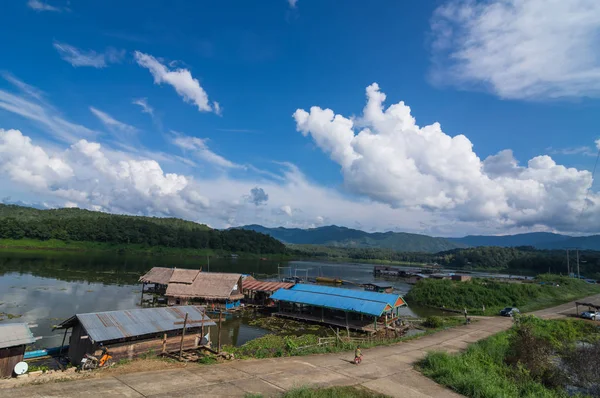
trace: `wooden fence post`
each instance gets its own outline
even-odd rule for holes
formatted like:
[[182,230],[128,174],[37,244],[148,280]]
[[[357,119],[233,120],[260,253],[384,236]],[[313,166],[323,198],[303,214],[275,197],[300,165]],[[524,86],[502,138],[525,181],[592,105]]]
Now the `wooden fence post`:
[[166,353],[167,334],[165,332],[163,335],[162,348],[162,352],[163,354]]
[[180,362],[182,358],[182,353],[183,349],[184,341],[186,327],[187,325],[188,313],[186,312],[185,316],[184,321],[181,339],[180,346],[179,357]]
[[220,353],[221,351],[221,329],[222,315],[222,311],[220,308],[219,312],[219,316],[218,331],[218,348],[217,352]]

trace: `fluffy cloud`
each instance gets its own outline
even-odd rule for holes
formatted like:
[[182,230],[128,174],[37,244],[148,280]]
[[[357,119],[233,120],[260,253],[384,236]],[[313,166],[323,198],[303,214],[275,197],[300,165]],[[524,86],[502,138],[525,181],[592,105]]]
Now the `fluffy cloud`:
[[135,159],[106,150],[98,143],[81,140],[71,146],[65,151],[53,154],[41,147],[33,144],[30,139],[17,130],[0,130],[0,172],[6,175],[15,183],[26,187],[40,194],[51,195],[72,204],[95,209],[138,214],[151,214],[174,215],[180,217],[189,217],[194,209],[206,207],[210,202],[193,187],[190,179],[184,176],[172,173],[165,173],[157,161],[145,159]]
[[68,44],[56,41],[53,44],[55,48],[58,52],[62,59],[69,63],[74,67],[80,67],[85,66],[97,68],[104,68],[110,63],[118,63],[122,61],[125,55],[125,51],[112,48],[108,48],[104,53],[99,53],[93,50],[82,50]]
[[259,206],[267,203],[269,196],[264,190],[263,188],[255,187],[250,190],[250,194],[247,198],[248,201],[256,206]]
[[90,111],[108,128],[113,131],[131,134],[137,132],[137,128],[119,121],[114,118],[108,114],[93,107],[89,107]]
[[[364,201],[352,201],[332,190],[309,183],[302,173],[292,165],[286,164],[279,181],[251,178],[234,178],[210,175],[196,177],[166,172],[156,160],[141,158],[129,153],[118,152],[98,143],[81,140],[63,150],[36,145],[18,130],[0,130],[0,182],[7,178],[6,184],[0,184],[0,193],[25,198],[32,195],[39,201],[118,213],[179,217],[209,224],[219,228],[255,223],[271,226],[313,227],[322,223],[324,219],[319,214],[328,214],[327,221],[349,226],[355,220],[368,225],[375,222],[381,229],[391,229],[398,225],[409,231],[421,230],[418,220],[434,223],[430,215],[420,211],[395,210],[386,205]],[[253,192],[262,205],[257,206],[244,198],[246,192]]]
[[600,61],[592,49],[596,47],[600,24],[600,2],[593,0],[493,0],[478,2],[471,0],[449,0],[435,11],[431,21],[433,37],[434,67],[433,73],[434,81],[453,84],[466,88],[484,88],[504,98],[528,99],[589,96],[596,97],[600,94]]
[[148,69],[153,76],[155,84],[159,84],[166,83],[172,86],[176,91],[186,102],[195,104],[200,112],[209,112],[214,110],[217,114],[221,114],[221,107],[217,102],[213,103],[213,107],[209,102],[208,95],[205,90],[201,87],[199,81],[192,76],[191,72],[187,69],[182,68],[170,70],[163,64],[153,56],[136,51],[134,54],[138,64],[143,67]]
[[22,135],[19,130],[4,130],[0,129],[0,172],[7,174],[11,180],[18,181],[35,189],[49,189],[50,186],[61,183],[73,177],[74,173],[73,169],[59,157],[49,155],[41,148],[32,144],[31,139]]
[[204,161],[223,168],[235,168],[242,167],[215,153],[208,148],[207,139],[203,139],[195,137],[187,136],[181,133],[176,132],[172,132],[172,143],[185,151],[190,151],[198,158]]
[[[482,161],[473,150],[472,144],[464,135],[450,136],[443,132],[438,122],[421,128],[417,125],[409,107],[403,101],[384,109],[385,96],[374,83],[367,88],[367,104],[358,122],[327,109],[312,107],[309,112],[299,109],[293,114],[299,131],[312,137],[317,145],[340,165],[346,187],[353,192],[396,208],[421,208],[450,215],[466,222],[483,222],[492,221],[510,227],[543,225],[552,228],[576,230],[581,226],[589,230],[595,229],[599,218],[599,196],[588,191],[592,183],[592,173],[558,165],[548,156],[538,156],[529,161],[527,167],[520,166],[510,150],[503,151]],[[588,218],[580,224],[580,213],[585,206]],[[356,132],[358,124],[362,129]]]

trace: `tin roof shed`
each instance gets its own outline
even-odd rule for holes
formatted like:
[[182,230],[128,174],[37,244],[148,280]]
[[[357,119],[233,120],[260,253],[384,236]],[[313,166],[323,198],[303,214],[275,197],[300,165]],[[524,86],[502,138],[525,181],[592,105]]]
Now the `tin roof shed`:
[[27,323],[9,323],[7,324],[0,324],[0,348],[5,348],[12,347],[34,343],[36,340],[31,331]]
[[57,328],[60,329],[72,327],[80,323],[93,342],[104,342],[150,335],[183,329],[185,314],[188,314],[187,327],[214,326],[214,322],[204,314],[204,308],[200,306],[181,306],[177,307],[167,307],[125,310],[80,314],[74,316],[61,323]]

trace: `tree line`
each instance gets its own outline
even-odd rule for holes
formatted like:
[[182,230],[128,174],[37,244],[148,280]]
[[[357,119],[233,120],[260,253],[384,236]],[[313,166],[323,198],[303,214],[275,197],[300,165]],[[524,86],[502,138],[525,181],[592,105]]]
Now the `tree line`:
[[160,219],[156,218],[115,215],[97,212],[84,212],[78,209],[60,209],[65,211],[61,217],[50,211],[39,211],[22,213],[22,207],[2,205],[0,216],[0,239],[29,239],[44,240],[55,239],[63,241],[83,241],[119,244],[132,244],[178,248],[210,249],[234,252],[263,253],[284,253],[286,249],[284,244],[267,235],[251,231],[238,229],[222,230],[211,229],[204,225],[176,219]]

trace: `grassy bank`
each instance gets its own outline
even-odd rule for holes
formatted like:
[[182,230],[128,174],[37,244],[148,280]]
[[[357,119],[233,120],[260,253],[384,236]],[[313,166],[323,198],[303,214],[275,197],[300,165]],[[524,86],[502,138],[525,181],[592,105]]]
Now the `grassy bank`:
[[[321,346],[317,345],[319,341],[319,336],[312,334],[307,334],[299,336],[285,336],[269,334],[264,336],[250,341],[240,346],[227,346],[223,348],[224,351],[235,354],[236,358],[265,358],[280,357],[342,352],[348,352],[353,351],[358,343],[354,342],[339,341],[335,343]],[[464,320],[459,317],[430,317],[424,324],[425,332],[420,334],[388,339],[374,339],[370,341],[360,343],[362,348],[366,348],[396,344],[396,343],[410,340],[463,324]]]
[[[523,397],[538,398],[561,398],[569,396],[565,390],[566,386],[580,387],[579,393],[587,394],[591,383],[597,383],[597,365],[600,360],[596,355],[589,355],[600,347],[600,331],[595,324],[577,320],[552,320],[546,321],[531,317],[523,317],[519,325],[470,346],[465,352],[453,355],[444,353],[430,353],[419,365],[422,372],[434,380],[468,397],[511,398]],[[580,352],[582,346],[591,353]]]
[[460,309],[467,308],[470,314],[483,314],[490,315],[497,314],[499,310],[507,306],[516,306],[522,311],[532,311],[561,304],[584,297],[600,293],[600,284],[590,284],[581,280],[549,274],[540,275],[531,283],[508,283],[485,279],[474,279],[468,282],[456,282],[448,280],[423,279],[416,284],[406,296],[407,302],[432,307],[443,307],[451,309]]
[[[0,239],[0,250],[36,252],[61,251],[70,252],[98,252],[141,255],[149,256],[153,255],[170,256],[198,257],[205,258],[209,256],[213,257],[228,256],[231,252],[221,250],[205,249],[179,248],[160,246],[152,246],[141,244],[118,244],[101,242],[79,241],[66,241],[54,239],[45,240],[25,239]],[[288,260],[292,257],[287,254],[262,254],[242,252],[236,253],[241,258],[265,258],[281,260]]]

